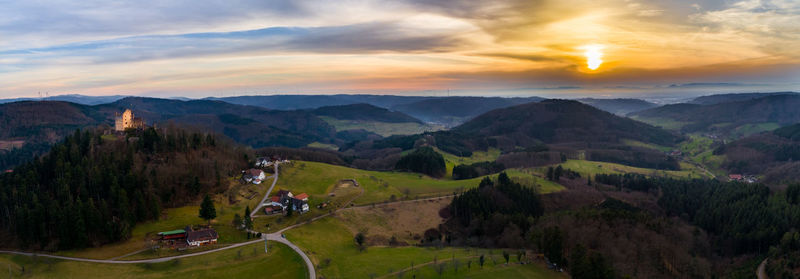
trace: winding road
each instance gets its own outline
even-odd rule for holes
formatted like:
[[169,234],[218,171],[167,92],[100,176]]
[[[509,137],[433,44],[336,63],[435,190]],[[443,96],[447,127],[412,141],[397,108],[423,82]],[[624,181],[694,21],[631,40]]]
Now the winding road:
[[250,215],[252,219],[252,217],[254,217],[269,197],[270,194],[278,181],[279,171],[278,169],[279,163],[276,161],[274,165],[274,172],[273,179],[272,183],[270,187],[266,192],[265,195],[256,207],[252,210]]

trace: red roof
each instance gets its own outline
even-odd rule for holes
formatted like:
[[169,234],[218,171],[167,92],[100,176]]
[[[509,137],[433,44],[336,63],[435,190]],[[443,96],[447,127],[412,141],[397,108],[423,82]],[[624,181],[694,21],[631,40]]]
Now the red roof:
[[309,198],[308,194],[304,193],[300,193],[302,194],[295,195],[294,197],[295,199],[304,200]]
[[209,240],[215,240],[219,237],[218,236],[217,232],[213,229],[204,229],[206,230],[191,231],[187,233],[187,240],[190,242]]
[[744,177],[740,174],[730,174],[729,177],[730,179],[739,180],[743,178]]
[[278,196],[272,196],[271,199],[272,202],[280,202],[280,197]]

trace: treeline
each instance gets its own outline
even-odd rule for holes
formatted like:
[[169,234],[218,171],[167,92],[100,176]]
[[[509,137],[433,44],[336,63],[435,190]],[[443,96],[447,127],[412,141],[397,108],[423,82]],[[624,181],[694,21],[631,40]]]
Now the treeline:
[[483,179],[478,187],[465,191],[454,198],[449,207],[451,213],[454,217],[448,223],[447,235],[456,241],[469,244],[488,246],[513,247],[521,247],[524,243],[523,237],[533,224],[535,219],[543,214],[543,206],[538,193],[533,188],[525,187],[518,183],[514,182],[504,172],[499,174],[496,183],[487,177]]
[[158,130],[149,128],[143,131],[128,131],[125,136],[105,135],[102,129],[78,131],[54,146],[48,154],[16,168],[13,173],[0,176],[0,226],[18,239],[22,247],[51,250],[87,247],[126,239],[137,222],[158,219],[163,208],[176,206],[195,201],[199,195],[224,190],[223,178],[237,173],[239,169],[246,166],[245,153],[237,147],[211,134],[194,133],[172,128]]
[[0,151],[0,171],[12,168],[23,162],[27,161],[34,157],[43,155],[50,150],[51,144],[47,142],[37,142],[33,143],[27,143],[19,148],[14,148],[10,150],[4,151]]
[[408,171],[426,174],[435,177],[443,177],[446,173],[446,165],[443,156],[430,147],[422,147],[400,158],[395,165],[395,169],[403,171]]
[[648,179],[645,175],[632,173],[628,173],[624,174],[595,174],[595,182],[609,185],[617,187],[619,190],[626,189],[645,192],[651,189],[657,189],[658,183],[654,180]]
[[480,162],[467,165],[468,164],[461,164],[454,167],[452,175],[454,180],[460,180],[473,178],[495,173],[505,170],[505,166],[501,163],[490,161],[486,162]]

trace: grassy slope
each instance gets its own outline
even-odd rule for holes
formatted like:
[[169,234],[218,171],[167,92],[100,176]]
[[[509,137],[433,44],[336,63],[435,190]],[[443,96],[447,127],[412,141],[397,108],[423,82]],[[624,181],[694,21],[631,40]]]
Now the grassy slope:
[[336,151],[340,148],[337,146],[332,144],[328,144],[317,142],[313,142],[307,145],[307,147],[309,147],[323,149]]
[[[473,249],[449,248],[440,249],[417,247],[369,247],[365,252],[359,252],[353,241],[353,234],[342,224],[337,219],[327,218],[317,222],[291,230],[286,233],[288,238],[310,254],[313,261],[317,264],[322,263],[322,267],[317,272],[328,278],[366,278],[371,276],[389,276],[393,273],[410,267],[413,262],[416,272],[405,272],[405,277],[410,278],[412,274],[417,274],[417,278],[428,278],[436,274],[432,265],[420,266],[437,258],[439,262],[448,262],[454,257],[462,263],[458,274],[449,266],[444,275],[451,278],[462,278],[468,275],[472,276],[493,275],[497,272],[516,277],[518,273],[527,278],[556,278],[560,275],[535,265],[505,267],[501,265],[494,266],[489,258],[488,254],[493,252],[493,257],[499,262],[503,260],[499,252]],[[482,271],[477,266],[477,257],[481,253],[487,253],[487,264]],[[470,259],[473,263],[471,271],[466,271],[466,263]],[[326,259],[330,259],[329,265],[324,264]]]
[[684,126],[688,124],[688,122],[684,122],[676,121],[672,119],[664,118],[650,118],[638,116],[633,116],[632,119],[639,121],[644,122],[648,124],[670,130],[680,130]]
[[[102,264],[67,261],[21,256],[0,255],[0,262],[5,274],[8,265],[15,278],[109,278],[117,279],[126,278],[240,278],[307,278],[307,272],[300,256],[283,244],[277,243],[271,243],[269,254],[264,253],[263,244],[256,244],[243,247],[205,255],[160,263],[150,264]],[[21,272],[24,265],[25,273]]]
[[454,166],[462,164],[471,164],[481,162],[490,161],[494,161],[500,156],[501,152],[500,150],[495,148],[491,148],[487,151],[476,151],[469,157],[460,157],[443,151],[437,148],[434,149],[439,153],[442,154],[445,160],[446,166],[446,178],[451,178]]
[[[295,193],[306,192],[312,197],[310,203],[313,208],[320,201],[328,199],[328,194],[339,180],[346,179],[356,179],[365,190],[364,194],[354,201],[358,204],[366,204],[385,201],[390,199],[391,195],[395,195],[397,198],[404,197],[406,190],[411,198],[418,196],[422,197],[449,194],[461,188],[469,188],[477,186],[482,177],[464,180],[438,179],[415,173],[369,171],[314,162],[297,161],[292,167],[282,167],[281,175],[275,190],[288,189]],[[543,192],[551,192],[557,189],[563,189],[558,185],[535,178],[529,178],[534,180],[543,187]],[[513,178],[527,178],[531,176],[520,171],[509,170],[508,174]]]
[[330,117],[322,116],[319,117],[332,126],[338,131],[352,130],[361,129],[378,134],[385,137],[393,135],[410,135],[423,133],[429,131],[435,131],[443,129],[443,127],[410,122],[406,123],[393,123],[370,121],[342,120]]
[[[700,170],[688,164],[681,163],[682,170],[678,171],[658,170],[654,169],[640,168],[628,166],[612,163],[581,160],[569,160],[561,164],[565,168],[579,172],[584,178],[588,175],[592,176],[595,174],[612,174],[637,173],[647,175],[664,176],[676,178],[697,178],[706,177],[706,175]],[[536,171],[546,171],[546,168],[537,168]]]

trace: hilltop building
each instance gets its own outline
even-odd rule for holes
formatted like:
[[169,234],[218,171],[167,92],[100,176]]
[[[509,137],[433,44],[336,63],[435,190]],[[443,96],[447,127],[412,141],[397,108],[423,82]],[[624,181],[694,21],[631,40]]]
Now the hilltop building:
[[130,128],[139,129],[144,128],[145,124],[143,118],[135,117],[133,113],[130,109],[126,109],[122,114],[117,113],[115,116],[115,131],[124,131]]

